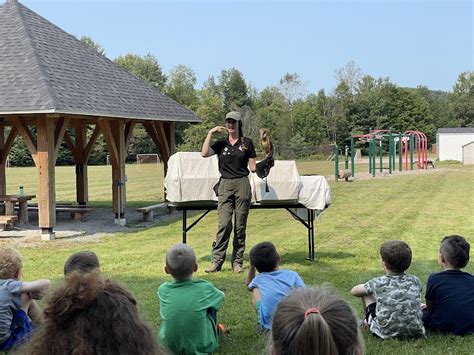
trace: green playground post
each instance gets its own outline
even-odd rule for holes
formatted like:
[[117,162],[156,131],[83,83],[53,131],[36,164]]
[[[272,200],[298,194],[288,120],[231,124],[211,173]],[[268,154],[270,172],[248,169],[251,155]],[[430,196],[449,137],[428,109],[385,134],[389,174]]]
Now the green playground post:
[[371,148],[371,144],[372,144],[370,140],[369,143],[369,150],[368,148],[369,156],[369,160],[368,158],[369,164],[369,174],[371,173],[372,169],[372,163]]
[[374,177],[375,177],[376,171],[376,142],[374,138],[372,141],[372,175]]
[[336,143],[335,146],[334,151],[335,169],[335,180],[337,183],[338,179],[338,163],[339,165],[338,156],[338,147]]
[[414,135],[412,134],[410,134],[410,170],[412,170],[414,169],[413,156],[413,152],[415,144],[414,143]]
[[351,176],[354,177],[355,177],[355,160],[354,137],[351,137]]
[[383,170],[383,152],[382,141],[382,137],[379,141],[379,164],[380,162],[379,171],[382,172]]
[[348,145],[345,145],[345,170],[348,170],[349,166],[349,162],[348,155],[349,149]]
[[389,174],[392,174],[392,163],[394,154],[393,147],[393,138],[391,130],[389,133],[389,169]]
[[399,138],[399,170],[401,173],[402,169],[402,133],[400,132],[398,136]]

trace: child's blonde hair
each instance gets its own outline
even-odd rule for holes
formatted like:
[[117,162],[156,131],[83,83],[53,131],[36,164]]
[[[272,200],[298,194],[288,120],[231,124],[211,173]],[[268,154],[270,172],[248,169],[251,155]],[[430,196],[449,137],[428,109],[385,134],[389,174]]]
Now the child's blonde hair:
[[273,318],[270,345],[273,354],[280,355],[329,354],[345,354],[350,355],[363,353],[363,342],[354,313],[349,305],[332,291],[326,287],[313,287],[315,288],[297,289],[284,298],[277,307]]
[[14,249],[9,247],[4,248],[0,248],[0,279],[14,279],[17,273],[22,267],[22,263],[23,259],[20,253]]

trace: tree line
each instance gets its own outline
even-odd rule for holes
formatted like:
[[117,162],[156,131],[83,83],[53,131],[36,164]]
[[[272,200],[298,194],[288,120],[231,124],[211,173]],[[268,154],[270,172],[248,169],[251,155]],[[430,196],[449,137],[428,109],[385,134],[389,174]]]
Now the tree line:
[[[129,53],[115,58],[115,63],[194,112],[204,121],[200,124],[176,123],[176,151],[199,151],[208,130],[217,125],[222,125],[225,113],[231,110],[241,111],[245,135],[258,142],[259,127],[267,127],[270,131],[278,158],[289,159],[313,157],[317,158],[327,153],[322,147],[336,143],[340,145],[346,144],[351,135],[366,133],[371,129],[392,129],[396,131],[418,130],[426,133],[430,145],[435,142],[437,129],[441,127],[474,127],[474,70],[460,73],[450,92],[430,90],[426,85],[413,88],[399,87],[388,78],[376,78],[362,72],[353,60],[335,72],[337,83],[335,89],[329,93],[322,89],[317,92],[308,92],[304,79],[298,73],[286,73],[275,85],[266,87],[259,91],[247,82],[243,74],[236,68],[223,69],[217,77],[210,75],[201,88],[197,88],[197,79],[192,69],[182,64],[177,65],[168,74],[164,73],[157,59],[151,53],[141,56]],[[155,146],[141,125],[136,125],[128,151],[128,161],[134,160],[136,154],[157,153]],[[22,139],[17,139],[9,155],[10,164],[14,166],[34,165],[32,159]],[[101,136],[95,145],[89,161],[89,165],[106,164],[107,146]],[[57,165],[69,165],[74,163],[70,151],[63,144],[58,155]],[[90,45],[100,53],[105,54],[104,49],[89,37],[81,37],[82,41]]]

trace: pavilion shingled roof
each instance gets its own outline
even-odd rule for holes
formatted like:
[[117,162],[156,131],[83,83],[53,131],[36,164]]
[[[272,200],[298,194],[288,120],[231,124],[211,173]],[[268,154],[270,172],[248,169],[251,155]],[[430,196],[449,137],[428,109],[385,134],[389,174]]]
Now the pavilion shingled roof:
[[9,0],[0,6],[0,115],[27,113],[54,113],[169,121],[201,122],[200,118],[191,111],[119,67],[113,62],[90,47],[37,14],[15,0]]

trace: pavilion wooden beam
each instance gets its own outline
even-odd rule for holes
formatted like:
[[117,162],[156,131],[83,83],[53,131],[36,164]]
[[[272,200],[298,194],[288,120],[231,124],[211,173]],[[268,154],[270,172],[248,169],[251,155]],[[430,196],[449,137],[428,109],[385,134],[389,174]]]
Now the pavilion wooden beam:
[[[22,136],[26,145],[29,150],[33,160],[34,160],[36,166],[38,166],[37,157],[37,145],[36,141],[24,119],[17,116],[13,116],[12,119],[13,126],[17,129],[18,133]],[[47,119],[44,116],[43,119]]]
[[97,123],[92,134],[85,148],[84,149],[84,154],[83,159],[84,157],[84,163],[87,163],[90,157],[90,155],[92,151],[93,146],[97,140],[101,132],[98,124]]
[[125,124],[125,149],[128,149],[132,135],[133,135],[133,129],[135,125],[135,122],[131,121],[130,121]]
[[70,119],[69,117],[59,117],[61,118],[55,120],[56,122],[54,136],[54,144],[55,154],[54,152],[55,157],[57,157],[64,136],[67,128],[68,128]]
[[76,145],[67,131],[66,131],[64,136],[64,140],[70,151],[76,163],[81,160],[81,156],[76,147]]
[[125,128],[126,124],[125,120],[121,119],[107,120],[99,117],[98,123],[103,134],[108,147],[111,160],[112,170],[112,189],[113,211],[120,220],[124,215],[126,200],[125,165],[125,156],[126,152],[125,145]]
[[143,124],[147,132],[150,136],[158,149],[161,157],[164,163],[164,173],[166,176],[167,168],[167,163],[170,157],[174,152],[175,140],[175,136],[174,123],[166,123],[159,121],[154,121],[152,122],[144,122]]
[[6,161],[10,150],[18,134],[17,128],[13,127],[12,127],[2,150],[1,163],[6,165]]
[[38,203],[39,211],[39,226],[42,230],[42,237],[49,240],[53,234],[53,228],[56,222],[55,207],[56,202],[55,195],[55,164],[56,160],[55,139],[55,123],[53,119],[41,115],[37,117],[37,156],[36,163],[39,173]]
[[0,195],[6,195],[7,191],[6,186],[6,164],[8,155],[14,142],[18,132],[16,128],[12,127],[5,142],[5,126],[0,124]]
[[111,160],[112,165],[118,166],[119,155],[118,151],[113,135],[111,127],[111,121],[101,118],[98,119],[98,124],[101,130],[105,140],[109,149],[109,153]]

